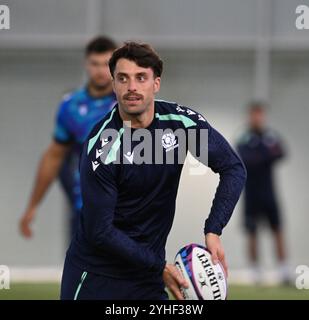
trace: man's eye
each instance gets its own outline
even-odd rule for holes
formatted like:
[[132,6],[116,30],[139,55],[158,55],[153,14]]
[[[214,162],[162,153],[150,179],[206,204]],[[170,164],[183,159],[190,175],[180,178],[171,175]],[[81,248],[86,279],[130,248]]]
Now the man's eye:
[[121,82],[126,82],[126,78],[124,77],[120,77],[117,79]]
[[146,77],[145,79],[145,76],[142,75],[137,77],[139,81],[145,81]]

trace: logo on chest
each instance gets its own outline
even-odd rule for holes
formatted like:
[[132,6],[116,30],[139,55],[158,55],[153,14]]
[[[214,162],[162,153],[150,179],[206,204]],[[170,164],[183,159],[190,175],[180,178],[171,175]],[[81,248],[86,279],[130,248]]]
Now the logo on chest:
[[82,104],[81,106],[80,104],[78,111],[81,116],[84,116],[88,114],[88,106],[86,104]]
[[163,147],[166,151],[167,152],[174,149],[178,147],[180,145],[177,142],[176,136],[172,133],[167,133],[162,136],[162,145]]

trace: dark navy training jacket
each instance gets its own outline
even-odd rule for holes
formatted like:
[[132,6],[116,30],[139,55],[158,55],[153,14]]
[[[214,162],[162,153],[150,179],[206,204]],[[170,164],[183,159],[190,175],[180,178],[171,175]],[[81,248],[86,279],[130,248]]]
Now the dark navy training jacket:
[[[211,232],[220,235],[231,216],[246,179],[246,171],[241,160],[222,135],[212,127],[204,117],[190,108],[165,101],[155,100],[155,117],[147,129],[148,137],[138,139],[142,134],[123,123],[118,110],[118,105],[95,126],[84,145],[80,163],[81,184],[83,203],[79,229],[67,253],[67,259],[83,270],[113,277],[128,278],[152,276],[161,276],[165,265],[165,245],[174,219],[176,198],[181,173],[183,166],[182,150],[189,151],[203,163],[220,175],[220,180],[210,212],[204,224],[204,234]],[[195,192],[199,192],[203,197],[203,187],[197,185]],[[146,162],[141,162],[141,157],[145,158]],[[130,139],[129,131],[133,135]]]

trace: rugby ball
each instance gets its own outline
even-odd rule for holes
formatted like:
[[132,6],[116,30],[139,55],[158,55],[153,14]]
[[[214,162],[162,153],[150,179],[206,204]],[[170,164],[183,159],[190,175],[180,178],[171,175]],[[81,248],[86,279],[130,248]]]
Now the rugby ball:
[[204,247],[198,244],[190,244],[180,249],[175,258],[174,264],[184,277],[189,285],[189,288],[181,288],[183,296],[185,300],[225,300],[227,296],[227,282],[223,267],[220,263],[213,265],[210,252]]

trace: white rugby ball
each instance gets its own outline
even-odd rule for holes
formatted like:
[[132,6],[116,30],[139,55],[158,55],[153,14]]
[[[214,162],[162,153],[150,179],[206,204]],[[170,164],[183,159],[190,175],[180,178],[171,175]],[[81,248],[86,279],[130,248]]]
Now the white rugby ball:
[[182,292],[185,300],[225,300],[227,297],[227,283],[225,274],[223,270],[223,266],[219,263],[215,265],[212,262],[210,252],[204,247],[197,244],[190,244],[180,249],[175,258],[175,265],[184,277],[189,285],[189,288],[182,288]]

